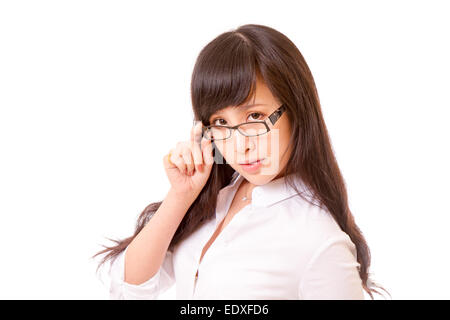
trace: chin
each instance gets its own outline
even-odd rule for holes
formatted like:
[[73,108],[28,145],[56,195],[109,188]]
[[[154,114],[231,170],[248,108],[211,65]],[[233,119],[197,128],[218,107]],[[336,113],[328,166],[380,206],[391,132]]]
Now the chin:
[[278,174],[279,173],[272,174],[268,175],[270,174],[260,172],[256,173],[249,173],[244,171],[244,172],[240,170],[237,170],[247,181],[255,185],[262,185],[266,184],[275,178]]

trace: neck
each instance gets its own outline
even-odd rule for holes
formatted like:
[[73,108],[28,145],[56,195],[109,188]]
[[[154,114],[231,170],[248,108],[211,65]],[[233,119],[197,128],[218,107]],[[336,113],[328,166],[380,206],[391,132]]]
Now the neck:
[[255,186],[255,185],[251,183],[246,180],[242,182],[241,186],[243,189],[243,197],[244,195],[247,199],[251,199],[251,195],[252,191]]

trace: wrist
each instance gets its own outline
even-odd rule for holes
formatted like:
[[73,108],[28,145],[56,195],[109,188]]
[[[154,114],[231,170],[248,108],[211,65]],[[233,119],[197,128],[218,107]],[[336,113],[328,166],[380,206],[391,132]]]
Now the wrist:
[[189,207],[196,199],[198,195],[188,192],[180,192],[174,189],[175,188],[170,188],[166,196],[166,199],[169,199],[172,203],[172,201],[179,204],[179,205],[183,205]]

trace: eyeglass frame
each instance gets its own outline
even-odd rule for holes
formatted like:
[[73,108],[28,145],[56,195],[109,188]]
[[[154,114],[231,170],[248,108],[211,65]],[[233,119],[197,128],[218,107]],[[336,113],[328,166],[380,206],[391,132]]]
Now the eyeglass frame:
[[[267,120],[268,118],[273,126],[287,109],[286,105],[284,103],[266,118],[267,119],[260,121],[255,121],[245,122],[234,126],[230,126],[222,125],[221,126],[211,125],[202,127],[202,137],[204,137],[204,133],[208,130],[213,127],[228,128],[230,133],[230,134],[227,138],[219,139],[210,139],[205,137],[205,139],[212,140],[223,141],[228,139],[232,137],[233,133],[232,135],[233,130],[238,130],[239,133],[247,137],[253,137],[263,135],[268,133],[271,129],[267,124]],[[248,124],[250,123],[263,123],[265,126],[267,130],[265,133],[258,134],[254,135],[247,135],[241,132],[238,128],[242,125]]]

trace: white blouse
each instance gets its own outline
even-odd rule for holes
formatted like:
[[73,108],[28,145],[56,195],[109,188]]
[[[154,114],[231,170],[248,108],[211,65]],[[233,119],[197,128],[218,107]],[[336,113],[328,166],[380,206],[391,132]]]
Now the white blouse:
[[[245,179],[236,171],[229,185],[219,191],[215,217],[209,220],[187,238],[175,246],[173,252],[167,251],[164,261],[156,274],[145,282],[137,285],[124,282],[124,259],[126,250],[120,253],[110,264],[110,299],[155,299],[163,292],[176,283],[176,299],[262,299],[266,300],[295,299],[365,299],[361,279],[358,272],[359,264],[356,259],[356,248],[346,233],[342,231],[331,215],[326,211],[309,203],[296,194],[294,188],[284,186],[284,176],[264,185],[253,187],[251,203],[237,213],[219,234],[207,251],[199,264],[200,256],[204,246],[227,213],[239,185]],[[299,183],[300,190],[305,190],[303,184]]]

